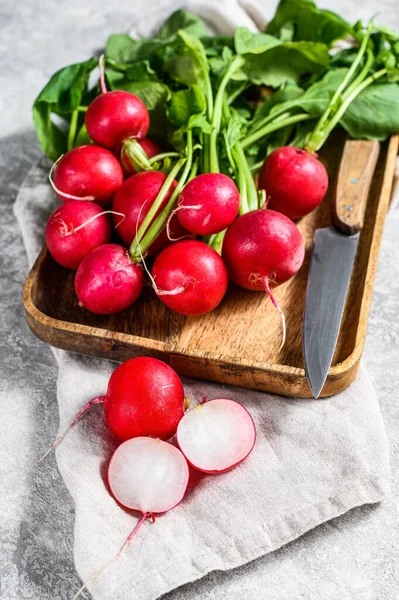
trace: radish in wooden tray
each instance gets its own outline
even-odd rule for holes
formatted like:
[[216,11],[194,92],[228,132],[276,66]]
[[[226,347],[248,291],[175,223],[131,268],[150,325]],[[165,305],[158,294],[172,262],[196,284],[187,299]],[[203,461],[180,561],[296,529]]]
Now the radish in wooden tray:
[[286,334],[285,316],[282,310],[272,293],[271,288],[283,283],[295,275],[302,265],[305,254],[305,246],[301,233],[294,223],[286,216],[278,212],[266,209],[259,209],[240,216],[228,229],[223,241],[223,257],[226,263],[230,277],[237,285],[246,289],[259,291],[264,289],[281,316],[283,333],[280,349],[284,345]]
[[[128,247],[132,244],[139,229],[166,182],[167,175],[159,171],[143,171],[128,178],[119,189],[114,198],[112,207],[115,212],[114,223],[118,226],[118,214],[122,213],[125,217],[118,227],[117,232]],[[170,244],[165,228],[156,238],[147,251],[148,256],[155,256],[166,246]],[[162,201],[149,226],[154,222],[171,197],[173,192],[178,184],[174,179],[162,193]],[[173,236],[180,236],[186,233],[175,215],[170,226]]]
[[302,149],[289,146],[276,149],[266,159],[259,173],[259,188],[265,190],[267,195],[267,207],[280,212],[294,220],[299,219],[310,212],[320,204],[328,190],[328,174],[323,164],[313,155]]
[[50,182],[61,201],[80,200],[93,201],[102,206],[108,205],[123,182],[123,172],[120,164],[113,154],[105,148],[92,145],[84,145],[71,150],[61,157],[54,165],[52,171],[56,169],[53,176],[50,172]]
[[240,197],[237,187],[231,178],[219,173],[207,173],[197,176],[187,183],[179,197],[177,207],[174,212],[183,227],[194,235],[205,236],[218,233],[227,228],[235,219],[239,211]]
[[114,149],[123,144],[128,145],[130,140],[141,139],[145,137],[148,131],[149,125],[149,117],[147,109],[144,103],[135,95],[122,90],[115,91],[106,91],[95,98],[88,108],[85,117],[85,123],[89,134],[95,143],[106,148]]
[[[45,239],[50,253],[56,262],[69,269],[76,269],[87,254],[93,249],[110,241],[111,235],[111,224],[107,214],[112,211],[105,211],[94,202],[80,200],[67,202],[55,210],[48,220],[45,231]],[[119,214],[119,221],[125,217]]]
[[203,242],[195,240],[184,240],[176,243],[163,250],[156,260],[152,269],[152,279],[155,292],[161,301],[167,306],[176,312],[190,316],[200,316],[216,308],[222,300],[227,290],[228,282],[228,274],[222,258],[211,248]]
[[[139,144],[146,156],[149,160],[157,156],[162,153],[162,150],[158,144],[149,138],[147,137],[138,140]],[[122,146],[120,150],[119,150],[117,154],[120,158],[120,162],[124,173],[127,177],[136,173],[137,173],[137,165],[135,166],[130,159],[126,151],[126,146]]]
[[115,244],[105,244],[96,248],[89,252],[79,265],[75,278],[75,289],[80,305],[94,313],[106,315],[115,313],[125,310],[134,303],[142,291],[144,280],[142,266],[132,263],[125,247]]

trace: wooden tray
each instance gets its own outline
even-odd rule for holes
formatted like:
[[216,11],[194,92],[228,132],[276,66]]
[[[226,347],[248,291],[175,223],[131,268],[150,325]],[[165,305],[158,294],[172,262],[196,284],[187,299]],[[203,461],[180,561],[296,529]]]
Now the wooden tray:
[[[215,311],[202,317],[186,317],[170,312],[156,297],[148,286],[136,304],[126,312],[110,316],[97,316],[79,307],[73,288],[74,273],[56,265],[45,246],[26,280],[23,297],[28,326],[42,340],[54,346],[76,352],[121,361],[137,355],[150,355],[166,361],[182,375],[291,396],[311,397],[303,367],[301,329],[308,268],[314,229],[330,225],[330,196],[343,147],[343,136],[335,136],[321,156],[328,169],[330,178],[330,192],[316,211],[301,220],[298,225],[305,239],[307,251],[304,265],[298,274],[290,281],[276,289],[276,296],[285,313],[287,321],[287,341],[282,351],[277,354],[281,333],[279,316],[264,293],[245,291],[231,285],[225,299]],[[383,226],[389,204],[398,146],[398,135],[383,145],[372,185],[336,351],[322,396],[329,396],[346,388],[355,378],[363,349]]]

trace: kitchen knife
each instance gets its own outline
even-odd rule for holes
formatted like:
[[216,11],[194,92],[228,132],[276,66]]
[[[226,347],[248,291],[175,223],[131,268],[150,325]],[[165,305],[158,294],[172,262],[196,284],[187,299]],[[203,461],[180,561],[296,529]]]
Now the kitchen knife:
[[303,351],[305,371],[313,397],[318,398],[324,385],[334,355],[360,234],[363,224],[368,195],[380,149],[379,143],[375,141],[348,140],[345,144],[337,179],[332,208],[332,227],[317,229],[314,234],[313,245],[306,296],[303,326]]

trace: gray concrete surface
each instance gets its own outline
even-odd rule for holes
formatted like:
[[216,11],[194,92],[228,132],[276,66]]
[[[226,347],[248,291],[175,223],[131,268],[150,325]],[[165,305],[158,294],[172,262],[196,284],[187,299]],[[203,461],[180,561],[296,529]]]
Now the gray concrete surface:
[[[12,205],[19,186],[30,167],[40,154],[31,123],[30,110],[33,99],[51,74],[62,65],[83,59],[103,44],[109,33],[122,31],[139,16],[159,17],[159,13],[178,7],[180,3],[164,0],[151,3],[135,0],[118,0],[112,3],[101,0],[25,0],[21,2],[0,0],[0,199],[1,203],[0,238],[0,327],[0,440],[2,456],[12,456],[17,464],[39,454],[52,440],[58,424],[55,390],[56,365],[50,350],[29,332],[24,317],[21,296],[27,265],[18,229],[12,213]],[[379,396],[391,446],[393,496],[381,505],[356,509],[338,520],[325,524],[277,552],[233,571],[213,574],[194,584],[186,586],[168,595],[168,600],[202,599],[269,600],[396,600],[399,596],[399,460],[398,453],[399,431],[398,365],[399,357],[399,208],[390,214],[386,227],[375,289],[365,353],[365,359]],[[14,476],[13,486],[0,484],[0,599],[5,600],[67,600],[79,586],[73,563],[73,505],[59,475],[54,458],[49,457],[50,468],[44,482],[39,469]],[[367,18],[380,10],[380,21],[399,29],[399,5],[397,0],[365,1],[323,0],[322,5],[343,13],[349,19]],[[268,594],[268,583],[277,578],[281,587],[278,597]],[[264,4],[266,13],[271,16],[276,4],[275,0]],[[8,413],[6,429],[2,415]]]

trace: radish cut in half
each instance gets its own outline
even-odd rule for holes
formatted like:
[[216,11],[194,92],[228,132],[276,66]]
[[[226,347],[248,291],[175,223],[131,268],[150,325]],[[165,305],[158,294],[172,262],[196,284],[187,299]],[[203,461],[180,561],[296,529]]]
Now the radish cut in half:
[[256,431],[254,422],[250,414],[241,404],[229,399],[215,399],[202,403],[189,412],[180,420],[177,430],[177,442],[182,452],[191,466],[203,472],[214,474],[221,473],[229,470],[244,460],[252,451],[256,438]]
[[164,513],[175,507],[183,498],[187,487],[189,476],[189,470],[186,460],[180,450],[170,444],[157,439],[146,437],[137,437],[124,442],[115,451],[110,461],[108,469],[108,481],[112,492],[117,501],[127,508],[145,513]]

